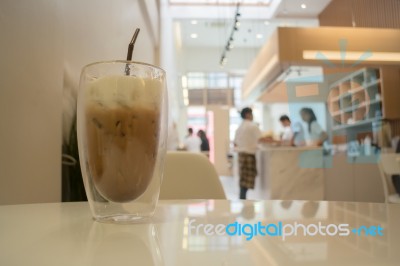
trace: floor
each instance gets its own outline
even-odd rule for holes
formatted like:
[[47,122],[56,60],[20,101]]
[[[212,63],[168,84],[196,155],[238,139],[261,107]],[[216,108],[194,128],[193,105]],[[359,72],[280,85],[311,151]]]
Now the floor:
[[[225,193],[226,196],[228,200],[238,200],[239,198],[239,179],[238,177],[228,176],[220,176],[220,180],[224,189]],[[254,200],[266,199],[266,195],[261,195],[259,191],[257,189],[255,190],[249,190],[247,194],[247,199]],[[257,183],[256,181],[256,185],[257,187]]]

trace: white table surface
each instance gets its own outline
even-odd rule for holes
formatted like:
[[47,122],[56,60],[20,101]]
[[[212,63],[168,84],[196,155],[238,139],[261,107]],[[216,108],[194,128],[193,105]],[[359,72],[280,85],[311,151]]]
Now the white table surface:
[[[65,203],[0,206],[0,266],[14,265],[66,265],[70,266],[91,265],[200,265],[204,266],[221,265],[400,265],[400,205],[357,203],[284,201],[234,201],[218,200],[198,201],[160,201],[154,216],[149,222],[140,224],[120,225],[99,223],[92,220],[88,203]],[[292,223],[296,221],[304,223],[348,223],[350,227],[379,225],[384,228],[384,236],[357,236],[353,234],[345,237],[317,236],[302,236],[290,237],[283,241],[281,237],[257,236],[247,242],[244,236],[207,236],[203,233],[188,235],[187,222],[192,219],[196,219],[196,223],[227,224],[237,221],[242,223],[275,222]]]

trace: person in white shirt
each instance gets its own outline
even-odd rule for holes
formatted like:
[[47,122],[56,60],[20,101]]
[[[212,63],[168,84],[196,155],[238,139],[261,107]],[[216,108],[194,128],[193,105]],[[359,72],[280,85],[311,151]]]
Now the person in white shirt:
[[293,146],[294,144],[294,133],[291,127],[291,122],[288,116],[286,115],[284,115],[280,117],[280,121],[283,127],[283,131],[281,135],[280,142],[281,145],[289,146]]
[[318,123],[315,114],[311,108],[303,108],[300,110],[300,114],[304,122],[308,123],[308,133],[306,136],[306,142],[308,146],[322,146],[324,142],[324,141],[328,139],[328,135],[327,134]]
[[284,128],[284,130],[281,136],[280,144],[286,146],[300,146],[304,145],[305,140],[304,139],[304,131],[302,125],[298,122],[292,124],[290,118],[286,115],[284,115],[280,117],[280,121],[282,125]]
[[244,108],[241,112],[241,116],[243,121],[237,130],[235,135],[234,142],[236,149],[239,154],[239,169],[240,183],[239,181],[240,189],[240,199],[246,199],[246,196],[248,189],[254,189],[255,179],[257,175],[256,162],[256,158],[255,154],[257,150],[258,143],[261,139],[261,132],[257,125],[253,121],[253,116],[251,108]]
[[185,140],[184,143],[186,150],[190,152],[199,152],[200,154],[201,150],[200,148],[201,146],[201,140],[198,136],[193,134],[193,130],[192,128],[188,128],[188,135]]

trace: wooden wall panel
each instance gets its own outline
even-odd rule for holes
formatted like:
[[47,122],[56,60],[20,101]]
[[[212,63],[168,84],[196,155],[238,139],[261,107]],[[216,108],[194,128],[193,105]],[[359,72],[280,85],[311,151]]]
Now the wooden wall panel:
[[355,25],[356,27],[379,28],[400,28],[400,0],[333,0],[320,15],[319,18],[321,26],[349,27],[353,26],[352,19],[354,16]]

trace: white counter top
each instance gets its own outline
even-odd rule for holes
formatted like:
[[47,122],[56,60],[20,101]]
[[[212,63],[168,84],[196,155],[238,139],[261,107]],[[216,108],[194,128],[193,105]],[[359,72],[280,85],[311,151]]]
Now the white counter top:
[[322,150],[322,147],[310,146],[301,146],[297,147],[289,146],[282,146],[264,145],[259,145],[259,150],[262,151],[303,151],[318,150]]
[[[353,265],[399,265],[400,235],[400,205],[322,202],[282,201],[240,202],[242,201],[209,200],[211,201],[161,201],[153,218],[148,223],[128,225],[104,224],[92,221],[88,203],[36,204],[28,205],[0,206],[0,265],[10,266],[17,265],[63,266],[114,265],[208,265]],[[305,236],[301,235],[288,237],[284,240],[279,236],[255,236],[250,240],[246,240],[246,236],[213,235],[208,237],[204,231],[188,233],[188,225],[192,219],[195,225],[206,223],[213,225],[235,223],[280,223],[287,224],[296,222],[307,224],[349,224],[349,228],[359,228],[363,226],[381,226],[383,235],[372,236],[358,235],[351,233],[347,236]]]

